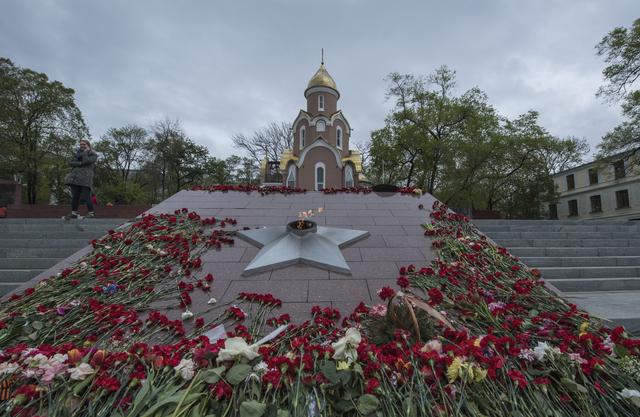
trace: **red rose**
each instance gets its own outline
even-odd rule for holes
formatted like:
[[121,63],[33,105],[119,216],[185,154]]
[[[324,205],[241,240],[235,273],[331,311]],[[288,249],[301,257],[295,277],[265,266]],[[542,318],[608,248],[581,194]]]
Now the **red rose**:
[[367,380],[366,387],[366,391],[368,394],[372,394],[375,390],[377,388],[380,386],[380,382],[375,378],[370,378],[372,379]]

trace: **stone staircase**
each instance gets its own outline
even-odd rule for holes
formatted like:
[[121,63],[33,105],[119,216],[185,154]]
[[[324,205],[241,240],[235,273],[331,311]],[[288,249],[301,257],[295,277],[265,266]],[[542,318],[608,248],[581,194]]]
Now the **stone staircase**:
[[4,295],[20,285],[55,265],[84,247],[93,239],[103,236],[108,230],[116,227],[126,220],[120,219],[100,219],[93,219],[65,221],[61,219],[0,219],[0,296]]
[[525,264],[539,269],[544,279],[562,292],[564,297],[581,306],[594,315],[625,326],[634,333],[640,333],[640,224],[627,221],[572,221],[550,220],[473,220],[480,230],[498,244],[507,248]]

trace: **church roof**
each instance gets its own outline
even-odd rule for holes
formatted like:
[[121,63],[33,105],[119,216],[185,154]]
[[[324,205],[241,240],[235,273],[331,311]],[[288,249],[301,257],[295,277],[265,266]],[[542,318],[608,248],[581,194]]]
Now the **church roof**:
[[331,88],[337,91],[337,87],[335,82],[326,69],[323,62],[320,67],[314,75],[309,81],[307,89],[314,87],[326,87]]

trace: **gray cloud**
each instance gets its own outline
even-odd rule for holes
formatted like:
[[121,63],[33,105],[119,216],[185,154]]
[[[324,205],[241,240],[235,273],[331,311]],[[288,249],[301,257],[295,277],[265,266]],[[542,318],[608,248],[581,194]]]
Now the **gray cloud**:
[[426,75],[443,63],[457,70],[459,92],[478,85],[501,114],[513,117],[532,109],[540,111],[542,124],[554,135],[584,137],[595,147],[602,135],[621,121],[618,107],[608,105],[595,97],[604,64],[595,54],[594,46],[613,26],[630,26],[637,8],[634,0],[606,1],[483,1],[463,0],[444,2],[337,1],[312,2],[302,1],[165,1],[3,0],[0,18],[0,55],[10,58],[19,65],[41,71],[75,89],[77,100],[94,137],[100,137],[108,128],[135,122],[145,126],[165,116],[180,119],[187,133],[217,156],[226,157],[234,152],[229,138],[236,132],[248,133],[272,121],[292,120],[304,103],[303,91],[318,65],[320,48],[324,46],[326,63],[341,92],[341,106],[354,128],[354,139],[367,140],[370,131],[380,127],[391,104],[385,100],[384,76],[393,71]]

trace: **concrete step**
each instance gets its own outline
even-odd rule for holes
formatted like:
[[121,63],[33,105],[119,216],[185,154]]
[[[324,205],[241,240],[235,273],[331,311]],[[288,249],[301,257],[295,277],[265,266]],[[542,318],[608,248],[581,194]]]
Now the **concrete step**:
[[640,291],[640,277],[612,278],[600,278],[586,278],[574,279],[570,278],[564,279],[545,279],[550,283],[564,293],[575,292],[591,292],[596,291],[600,292],[615,291]]
[[89,240],[85,238],[79,239],[4,239],[0,238],[0,248],[79,248],[88,244]]
[[0,270],[11,269],[47,269],[52,266],[63,260],[62,256],[57,258],[0,258]]
[[605,247],[601,248],[595,247],[561,247],[563,248],[555,247],[508,247],[509,250],[513,255],[521,257],[542,257],[546,256],[557,257],[579,257],[612,256],[640,256],[640,247]]
[[6,283],[0,282],[0,297],[4,296],[4,295],[9,293],[20,285],[19,283]]
[[591,267],[545,267],[539,268],[542,278],[549,280],[550,279],[569,279],[592,278],[615,278],[640,277],[640,268],[635,266],[595,266]]
[[640,239],[493,239],[497,244],[508,248],[515,247],[574,247],[640,247]]
[[131,219],[112,219],[102,218],[67,220],[51,218],[9,218],[7,219],[0,219],[0,225],[12,225],[16,224],[21,225],[33,225],[37,224],[42,225],[57,225],[61,224],[70,225],[100,225],[123,224]]
[[588,256],[582,257],[521,257],[520,260],[527,265],[531,267],[581,267],[604,266],[640,266],[640,256],[596,256],[592,257]]
[[477,225],[504,225],[515,226],[548,225],[562,226],[567,225],[586,225],[590,226],[597,225],[638,225],[638,222],[623,220],[519,220],[497,219],[472,219],[471,222]]
[[610,320],[609,325],[613,326],[618,325],[622,325],[626,327],[628,331],[636,335],[640,334],[640,303],[637,302],[640,298],[640,289],[633,291],[617,291],[595,292],[576,292],[565,294],[568,299],[572,302],[587,310],[592,315]]
[[526,239],[547,240],[551,239],[558,240],[571,240],[578,239],[582,240],[605,239],[616,239],[637,240],[639,235],[638,231],[630,232],[561,232],[533,231],[511,231],[507,232],[486,232],[487,235],[494,240],[509,239]]
[[66,258],[85,246],[87,244],[75,247],[33,248],[0,248],[0,258],[35,258],[39,257],[46,258]]
[[547,225],[525,226],[493,225],[482,225],[479,230],[484,233],[489,234],[496,232],[507,232],[511,231],[524,232],[528,231],[537,232],[572,232],[579,233],[583,232],[587,233],[592,232],[638,232],[639,228],[635,225],[595,225],[591,226],[583,225]]
[[1,239],[45,239],[49,240],[72,239],[83,239],[87,240],[104,236],[107,232],[105,229],[100,231],[22,231],[0,232]]
[[36,276],[40,273],[46,269],[34,269],[28,270],[22,269],[12,270],[6,269],[8,270],[0,270],[0,282],[7,283],[20,283],[25,282]]
[[86,225],[53,224],[14,224],[4,225],[0,224],[0,233],[31,232],[80,232],[84,231],[93,232],[105,232],[110,229],[114,229],[120,225],[116,224]]

